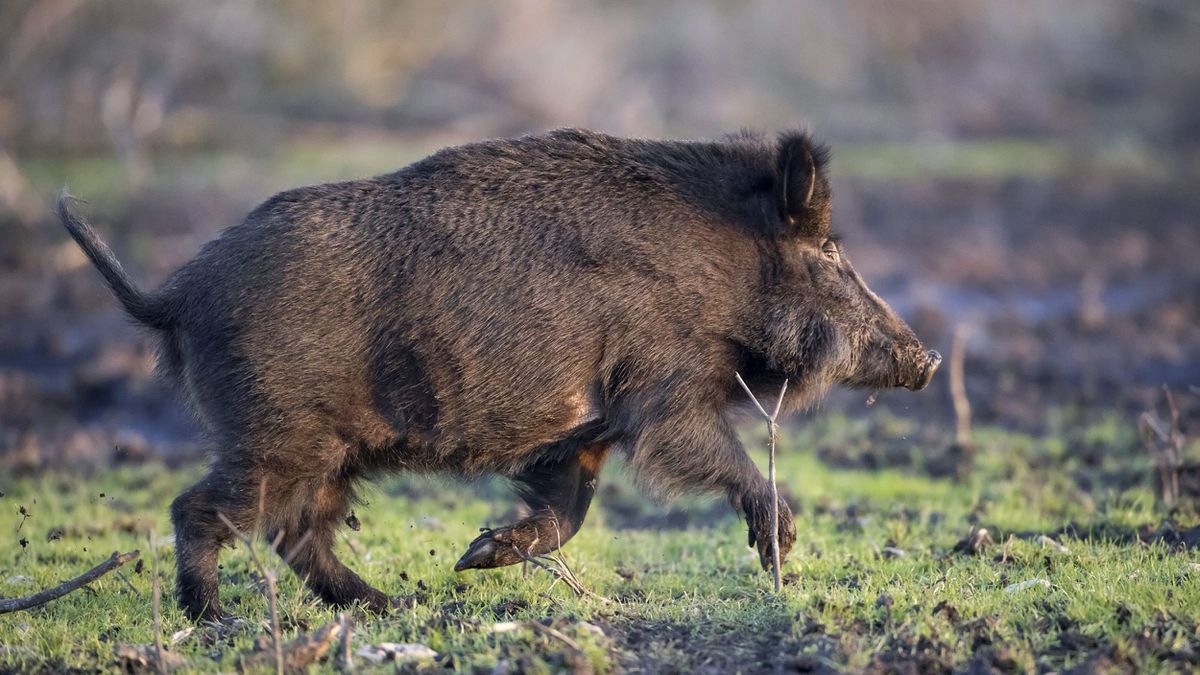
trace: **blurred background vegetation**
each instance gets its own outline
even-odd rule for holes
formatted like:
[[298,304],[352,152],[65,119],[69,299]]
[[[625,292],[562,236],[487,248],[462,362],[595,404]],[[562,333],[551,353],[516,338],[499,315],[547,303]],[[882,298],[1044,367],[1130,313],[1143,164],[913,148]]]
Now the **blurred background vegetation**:
[[[183,460],[198,452],[194,425],[152,377],[153,356],[49,213],[52,196],[64,185],[89,202],[102,233],[141,282],[155,284],[253,206],[283,187],[390,171],[448,144],[572,125],[637,136],[711,137],[743,128],[809,127],[834,146],[835,220],[861,273],[944,353],[956,326],[964,326],[967,384],[976,420],[1002,427],[1053,433],[1111,417],[1132,428],[1138,412],[1154,407],[1162,383],[1179,392],[1184,426],[1196,424],[1200,358],[1200,7],[1188,0],[893,0],[634,3],[614,0],[523,0],[505,3],[344,0],[337,2],[11,0],[0,5],[0,460],[10,470],[90,466],[154,456]],[[870,425],[920,417],[907,444],[944,448],[954,434],[949,394],[944,377],[928,394],[884,393]],[[864,395],[836,394],[825,406],[864,416]]]

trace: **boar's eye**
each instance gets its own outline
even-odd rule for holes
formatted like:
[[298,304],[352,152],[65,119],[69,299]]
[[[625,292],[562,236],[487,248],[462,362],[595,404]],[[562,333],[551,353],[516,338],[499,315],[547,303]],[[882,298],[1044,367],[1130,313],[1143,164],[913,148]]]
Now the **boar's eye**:
[[829,239],[822,245],[822,253],[825,258],[830,261],[836,263],[840,262],[840,253],[836,241]]

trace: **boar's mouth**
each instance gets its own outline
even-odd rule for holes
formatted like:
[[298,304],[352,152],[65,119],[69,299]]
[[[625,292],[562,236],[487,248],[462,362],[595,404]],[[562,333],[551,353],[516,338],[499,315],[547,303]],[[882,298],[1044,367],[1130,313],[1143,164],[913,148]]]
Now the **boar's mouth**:
[[939,366],[942,361],[942,356],[935,350],[929,350],[925,355],[923,362],[915,376],[902,383],[903,386],[912,391],[919,391],[927,387]]

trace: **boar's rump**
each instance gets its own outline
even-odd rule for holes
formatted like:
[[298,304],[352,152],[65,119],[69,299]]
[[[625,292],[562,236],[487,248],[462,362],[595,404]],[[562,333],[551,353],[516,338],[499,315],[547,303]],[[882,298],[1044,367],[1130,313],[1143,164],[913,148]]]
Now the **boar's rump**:
[[[607,454],[618,451],[644,487],[662,498],[689,491],[721,491],[745,520],[764,567],[768,565],[770,490],[735,435],[732,417],[744,404],[734,372],[764,393],[790,378],[787,409],[805,407],[832,385],[924,388],[940,360],[855,273],[830,227],[829,152],[804,133],[786,132],[773,141],[747,133],[713,141],[666,141],[620,138],[572,129],[449,148],[389,175],[286,191],[271,198],[204,248],[153,293],[139,290],[64,194],[59,215],[133,319],[153,329],[160,345],[160,367],[179,387],[213,439],[210,473],[174,500],[179,602],[193,619],[220,619],[216,555],[231,534],[217,516],[281,542],[281,552],[315,593],[330,603],[386,608],[389,599],[345,566],[333,553],[334,533],[353,501],[356,481],[384,471],[505,475],[532,511],[511,526],[483,531],[458,562],[455,569],[498,567],[558,548],[581,527]],[[780,544],[785,555],[796,532],[786,503],[780,503]]]

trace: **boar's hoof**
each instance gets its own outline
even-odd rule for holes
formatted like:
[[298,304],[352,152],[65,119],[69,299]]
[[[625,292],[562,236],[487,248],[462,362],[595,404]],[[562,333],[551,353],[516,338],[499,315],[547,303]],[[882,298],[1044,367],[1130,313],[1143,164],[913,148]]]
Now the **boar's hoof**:
[[499,547],[497,543],[489,538],[478,538],[469,545],[468,549],[455,565],[454,570],[458,572],[470,569],[482,569],[496,567],[494,563],[496,551]]
[[486,531],[474,540],[454,567],[455,571],[461,571],[469,569],[485,569],[511,565],[522,561],[523,557],[518,551],[518,547],[527,551],[536,541],[524,541],[528,537],[522,537],[519,531],[513,526]]
[[360,600],[362,604],[368,612],[377,615],[383,615],[395,609],[396,609],[395,600],[387,594],[372,588],[368,592],[365,597]]
[[231,634],[246,625],[246,621],[233,615],[221,613],[216,615],[202,617],[196,622],[201,625],[211,629],[218,635],[226,635]]
[[[762,568],[767,571],[771,570],[772,563],[770,533],[770,516],[769,496],[744,499],[743,505],[748,527],[748,545],[757,550]],[[779,512],[778,537],[781,566],[796,541],[796,529],[790,508],[782,496],[778,500]]]

